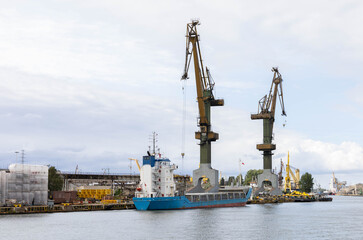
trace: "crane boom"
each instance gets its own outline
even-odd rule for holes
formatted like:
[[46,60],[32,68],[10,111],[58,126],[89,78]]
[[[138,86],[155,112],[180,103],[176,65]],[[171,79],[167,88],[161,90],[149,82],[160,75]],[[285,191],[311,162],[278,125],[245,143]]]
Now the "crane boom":
[[129,160],[131,160],[135,161],[139,170],[140,172],[141,170],[141,168],[137,159],[133,158],[129,158]]
[[211,106],[224,106],[224,99],[215,99],[213,95],[214,82],[211,76],[209,69],[204,70],[203,62],[201,54],[201,50],[199,41],[199,37],[196,26],[200,24],[198,20],[193,20],[192,23],[187,24],[186,41],[186,54],[184,70],[181,80],[185,80],[189,78],[188,73],[192,55],[193,55],[195,75],[196,82],[197,98],[199,113],[200,120],[199,121],[200,126],[210,126],[210,122],[207,116],[205,102],[208,101],[211,103]]
[[277,97],[279,97],[280,103],[282,110],[282,116],[286,116],[283,97],[282,82],[283,81],[281,75],[278,70],[278,68],[272,68],[274,75],[268,97],[266,94],[259,102],[258,114],[251,114],[251,119],[274,119],[275,115],[275,111],[276,107]]
[[286,175],[285,180],[284,191],[286,192],[291,191],[291,186],[290,171],[289,156],[289,152],[288,154],[288,160],[286,166]]

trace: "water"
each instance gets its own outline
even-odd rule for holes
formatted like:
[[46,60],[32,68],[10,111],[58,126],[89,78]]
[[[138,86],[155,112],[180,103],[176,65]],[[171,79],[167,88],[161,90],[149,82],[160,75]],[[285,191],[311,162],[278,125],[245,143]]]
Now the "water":
[[130,210],[44,214],[0,216],[0,239],[19,240],[41,240],[80,239],[84,240],[95,239],[99,240],[108,239],[363,239],[363,197],[347,197],[335,196],[333,202],[296,203],[254,205],[247,205],[246,207],[230,208],[160,211],[143,211]]

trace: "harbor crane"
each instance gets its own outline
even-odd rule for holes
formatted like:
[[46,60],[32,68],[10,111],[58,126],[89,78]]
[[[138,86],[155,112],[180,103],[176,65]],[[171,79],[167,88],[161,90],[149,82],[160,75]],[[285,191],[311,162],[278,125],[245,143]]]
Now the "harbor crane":
[[198,123],[199,131],[195,132],[195,138],[199,140],[200,150],[200,164],[199,169],[195,170],[193,173],[194,184],[201,180],[202,176],[207,176],[213,185],[214,181],[218,186],[218,171],[211,168],[211,142],[214,142],[219,139],[219,134],[212,131],[211,120],[211,107],[216,106],[224,106],[224,99],[216,99],[213,94],[213,89],[215,84],[210,72],[207,67],[204,68],[201,52],[199,35],[197,31],[197,25],[200,24],[198,20],[193,20],[192,22],[187,24],[186,37],[186,53],[184,71],[181,80],[186,80],[189,78],[188,73],[189,68],[193,55],[195,77],[197,94],[197,98],[199,113]]
[[[288,160],[286,166],[286,173],[284,189],[285,192],[289,192],[293,189],[295,190],[299,190],[300,188],[300,170],[291,166],[289,160],[289,152],[288,155]],[[291,184],[291,179],[292,178],[294,185],[293,187]],[[293,171],[291,170],[295,170],[295,174]],[[291,176],[291,178],[290,179],[290,174]]]
[[258,110],[258,114],[251,114],[251,120],[263,119],[263,144],[257,144],[257,148],[259,151],[263,151],[263,171],[258,177],[258,181],[257,185],[259,188],[258,192],[265,191],[265,186],[271,185],[270,192],[274,195],[281,195],[282,191],[278,187],[278,176],[272,172],[272,151],[276,149],[276,145],[272,143],[273,137],[273,129],[275,118],[275,113],[277,98],[279,98],[280,103],[282,110],[282,115],[286,116],[284,105],[283,97],[282,84],[282,77],[277,68],[271,68],[274,73],[269,93],[259,100]]
[[259,151],[263,151],[263,169],[272,169],[272,150],[276,150],[276,145],[272,144],[273,136],[273,129],[275,118],[275,113],[277,97],[279,98],[280,103],[282,110],[282,115],[286,116],[284,105],[282,86],[282,77],[277,68],[272,68],[272,72],[274,72],[274,75],[270,89],[269,94],[264,96],[259,102],[258,110],[258,114],[251,114],[251,119],[254,120],[263,119],[263,144],[257,144],[257,148]]

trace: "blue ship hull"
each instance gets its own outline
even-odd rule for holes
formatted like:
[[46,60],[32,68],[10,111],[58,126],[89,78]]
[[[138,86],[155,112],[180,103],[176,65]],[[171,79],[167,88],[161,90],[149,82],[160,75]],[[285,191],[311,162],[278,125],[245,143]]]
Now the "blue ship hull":
[[248,193],[247,193],[245,198],[227,199],[222,200],[206,201],[199,201],[193,202],[189,201],[186,196],[166,197],[144,198],[133,198],[134,204],[137,210],[163,210],[182,209],[205,208],[233,207],[245,206],[247,201],[251,195],[252,189],[249,189]]

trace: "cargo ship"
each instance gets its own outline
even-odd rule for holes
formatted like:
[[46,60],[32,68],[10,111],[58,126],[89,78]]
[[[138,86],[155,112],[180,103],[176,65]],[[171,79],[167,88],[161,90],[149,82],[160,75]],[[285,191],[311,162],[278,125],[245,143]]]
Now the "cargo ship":
[[251,194],[252,189],[247,187],[244,191],[242,188],[236,188],[220,189],[220,191],[211,193],[207,192],[195,193],[188,193],[180,197],[176,189],[176,185],[174,181],[174,176],[173,172],[178,168],[175,164],[171,164],[170,160],[166,158],[156,157],[155,154],[149,154],[143,157],[143,163],[140,172],[140,183],[137,188],[133,201],[137,210],[170,210],[183,209],[206,208],[234,207],[245,206]]

